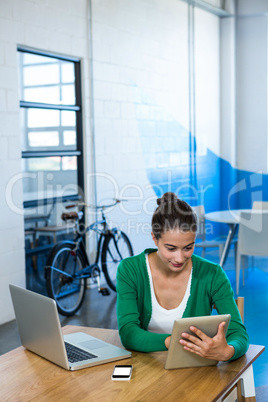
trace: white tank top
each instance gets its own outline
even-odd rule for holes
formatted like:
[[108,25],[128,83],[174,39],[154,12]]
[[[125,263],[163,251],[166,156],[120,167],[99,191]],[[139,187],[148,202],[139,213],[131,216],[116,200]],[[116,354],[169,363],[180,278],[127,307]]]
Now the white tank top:
[[186,307],[190,294],[192,275],[192,270],[189,278],[186,291],[183,299],[179,306],[173,309],[169,310],[162,307],[158,302],[155,295],[152,277],[151,271],[149,263],[148,254],[146,254],[146,264],[150,282],[151,293],[152,309],[152,315],[148,327],[148,331],[152,332],[157,333],[171,334],[173,326],[174,320],[177,319],[182,318],[182,316]]

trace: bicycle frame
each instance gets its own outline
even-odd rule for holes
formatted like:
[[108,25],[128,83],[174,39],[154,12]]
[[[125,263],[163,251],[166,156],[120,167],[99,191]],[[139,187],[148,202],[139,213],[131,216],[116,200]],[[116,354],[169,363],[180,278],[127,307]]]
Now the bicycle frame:
[[[92,224],[87,227],[86,228],[84,233],[82,233],[78,230],[77,229],[77,234],[74,240],[75,243],[77,243],[77,248],[80,248],[81,252],[82,252],[84,257],[87,264],[88,265],[90,265],[88,257],[85,246],[84,239],[85,238],[87,233],[91,231],[93,231],[99,235],[97,246],[97,251],[95,259],[95,264],[97,264],[99,260],[101,247],[102,239],[110,232],[108,229],[107,225],[107,221],[103,213],[102,214],[102,219],[92,223]],[[103,229],[99,229],[99,225],[103,225]]]
[[[81,233],[78,228],[77,233],[73,243],[70,240],[70,244],[76,243],[76,247],[74,251],[79,248],[85,260],[87,266],[74,275],[69,274],[55,267],[46,267],[54,270],[64,275],[73,279],[85,279],[90,277],[93,268],[97,269],[100,271],[98,263],[100,255],[101,247],[102,242],[104,237],[113,232],[113,231],[108,229],[107,225],[107,221],[102,210],[102,219],[92,223],[92,224],[87,227],[84,233]],[[93,231],[99,235],[97,246],[97,251],[94,264],[90,264],[86,250],[84,240],[86,233],[91,232],[89,231]],[[99,229],[99,225],[103,225],[103,229]]]

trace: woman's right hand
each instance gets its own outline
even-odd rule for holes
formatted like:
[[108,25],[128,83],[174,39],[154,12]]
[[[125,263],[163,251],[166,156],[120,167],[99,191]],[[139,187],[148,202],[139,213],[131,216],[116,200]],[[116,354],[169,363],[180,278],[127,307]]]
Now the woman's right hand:
[[165,340],[165,345],[168,350],[170,345],[171,336],[168,336]]

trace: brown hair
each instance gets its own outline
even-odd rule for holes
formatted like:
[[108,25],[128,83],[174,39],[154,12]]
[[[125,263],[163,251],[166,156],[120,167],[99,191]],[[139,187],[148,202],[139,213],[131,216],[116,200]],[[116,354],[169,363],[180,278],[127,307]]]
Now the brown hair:
[[170,230],[178,229],[184,232],[190,232],[188,231],[197,232],[197,217],[195,213],[189,204],[184,201],[179,199],[175,193],[170,192],[166,192],[162,197],[157,199],[158,206],[155,211],[152,218],[152,231],[154,235],[157,240],[161,237],[162,234]]

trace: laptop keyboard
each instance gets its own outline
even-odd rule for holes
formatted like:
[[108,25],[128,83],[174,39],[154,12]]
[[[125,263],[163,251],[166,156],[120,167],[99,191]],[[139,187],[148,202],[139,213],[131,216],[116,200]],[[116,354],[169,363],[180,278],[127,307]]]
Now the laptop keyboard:
[[69,342],[64,342],[66,349],[69,362],[73,363],[82,361],[87,360],[98,357],[98,356],[91,353],[85,351],[73,345],[68,343]]

